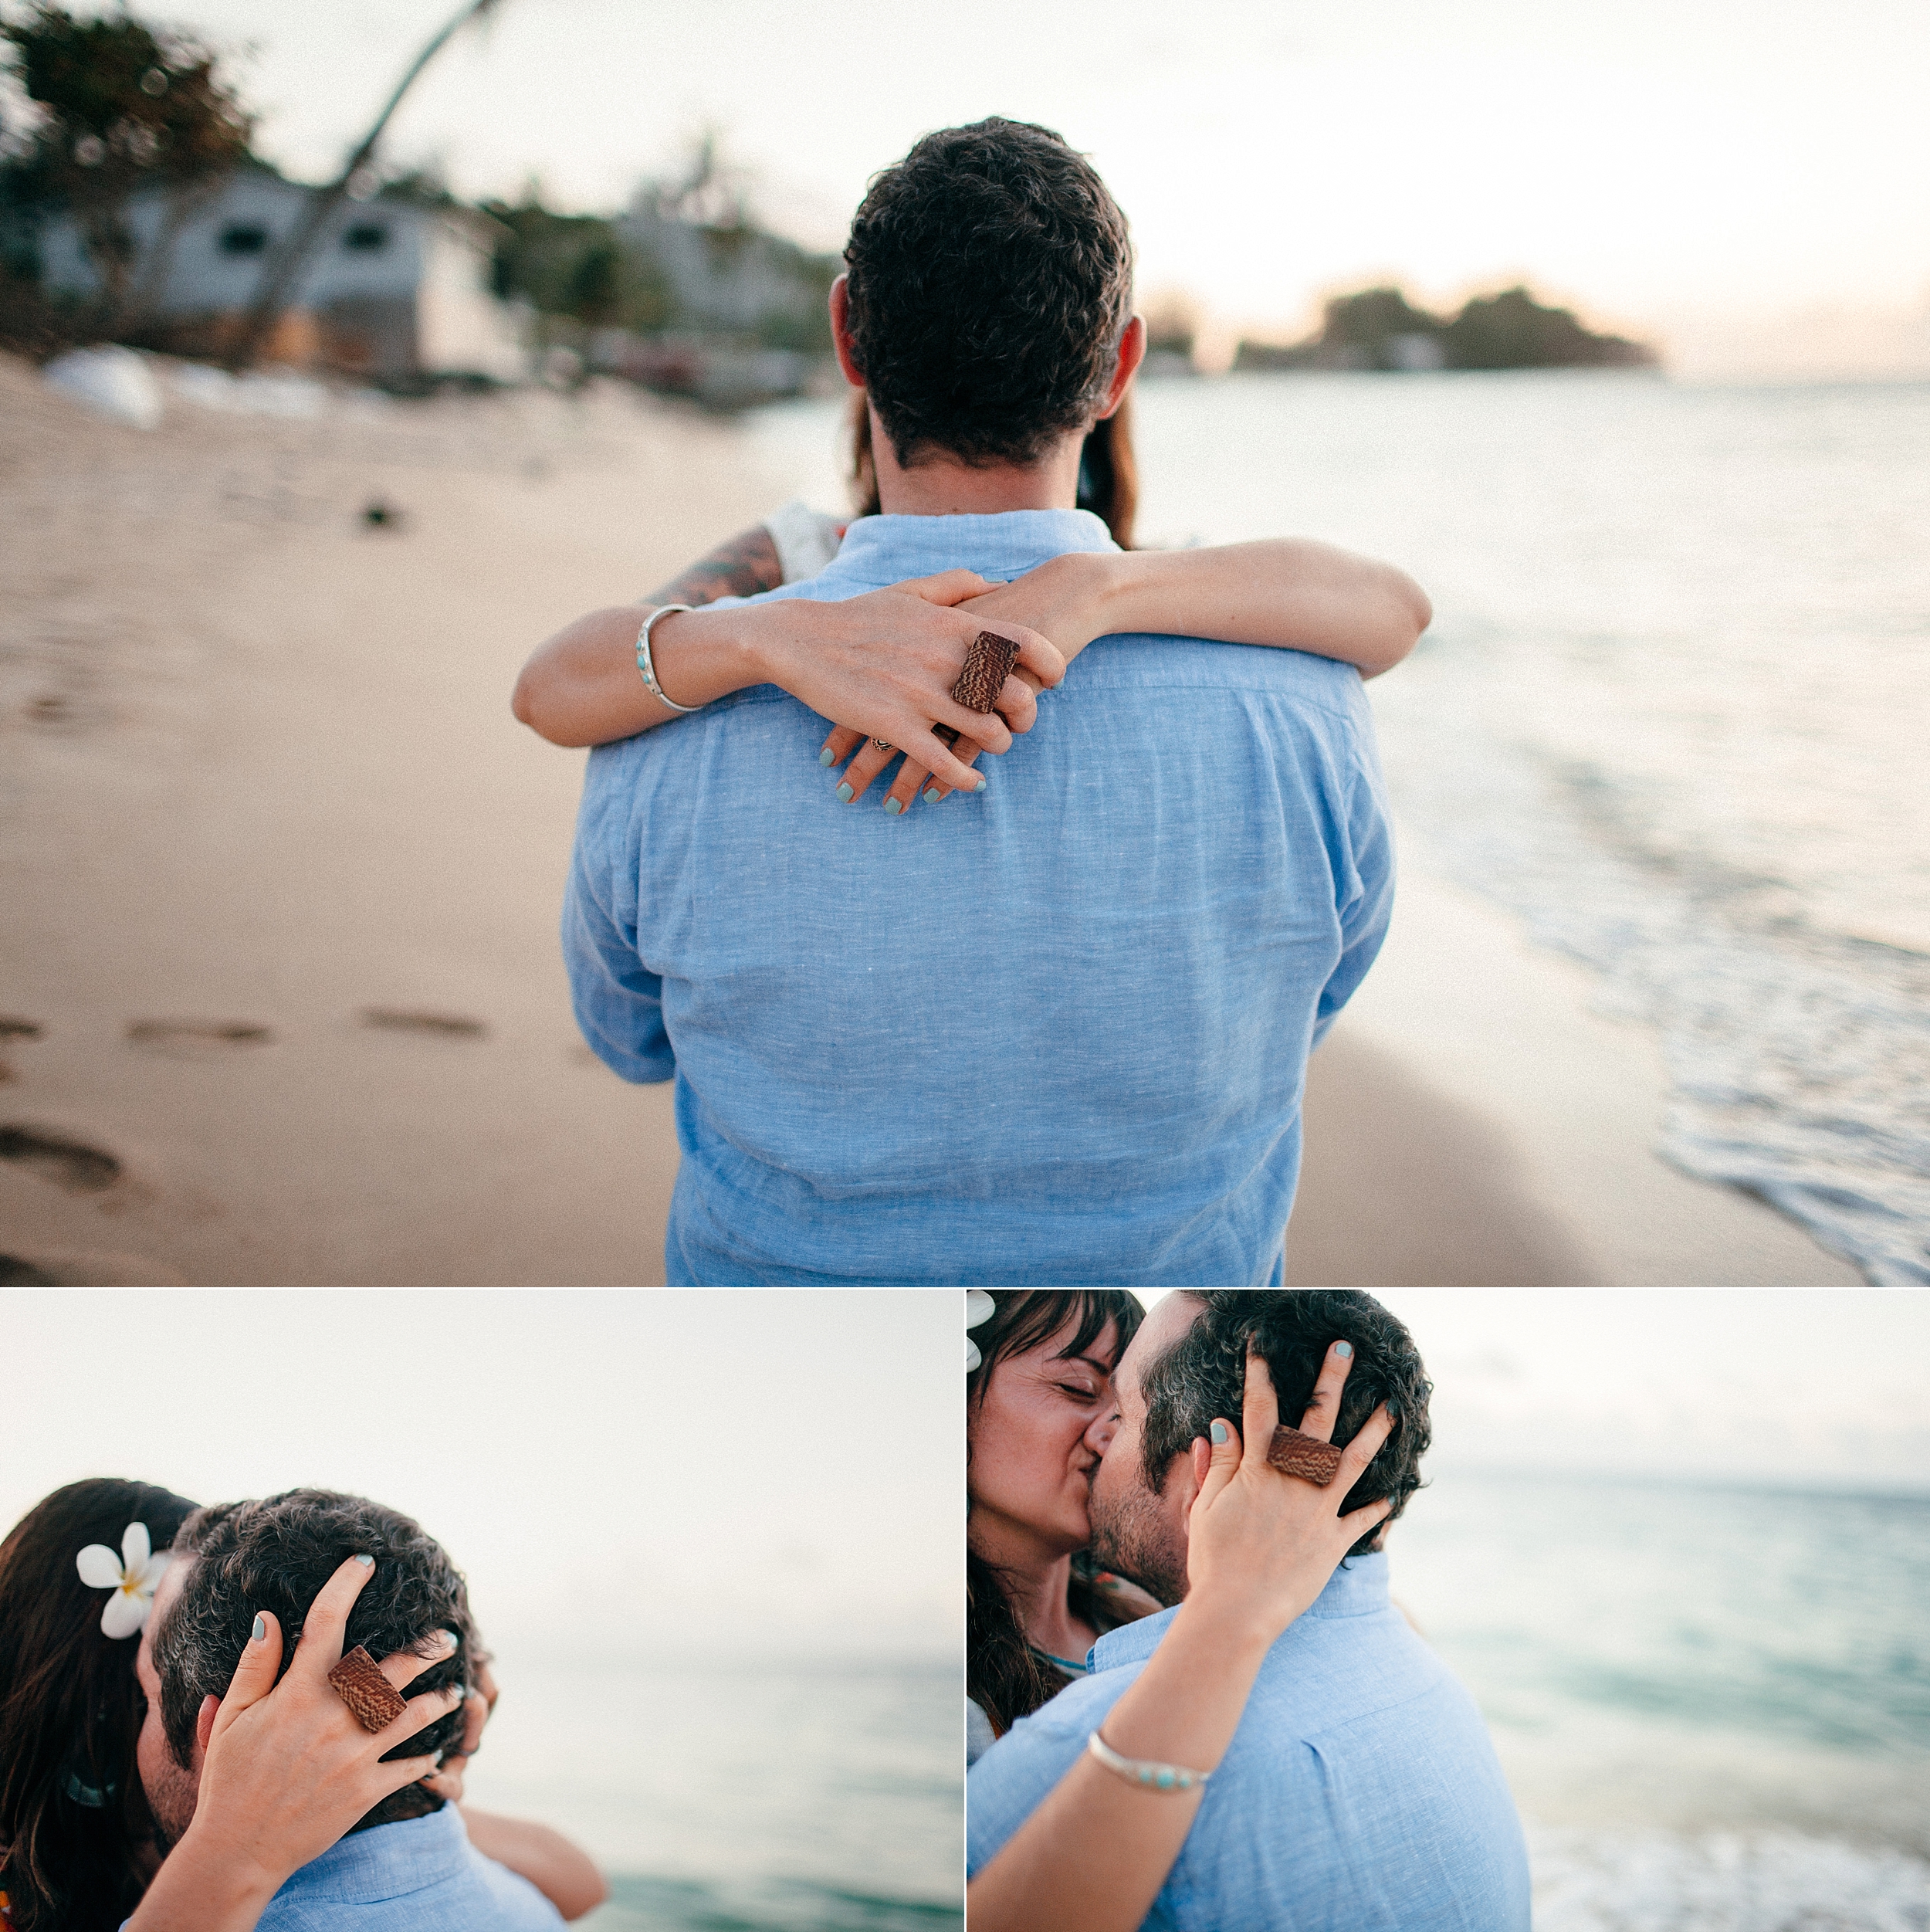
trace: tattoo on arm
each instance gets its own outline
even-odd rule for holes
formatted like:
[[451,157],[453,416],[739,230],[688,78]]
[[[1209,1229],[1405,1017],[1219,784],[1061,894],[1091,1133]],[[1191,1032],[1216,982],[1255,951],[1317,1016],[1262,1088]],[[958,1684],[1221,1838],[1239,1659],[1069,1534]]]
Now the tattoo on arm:
[[648,601],[655,604],[684,603],[697,608],[726,595],[749,596],[779,587],[784,578],[776,545],[767,527],[760,524],[726,541],[653,593]]

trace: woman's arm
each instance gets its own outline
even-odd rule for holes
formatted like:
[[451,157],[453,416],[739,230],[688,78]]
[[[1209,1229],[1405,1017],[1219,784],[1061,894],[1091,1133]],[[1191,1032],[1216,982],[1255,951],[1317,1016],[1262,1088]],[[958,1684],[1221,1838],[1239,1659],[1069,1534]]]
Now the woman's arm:
[[[1336,1510],[1390,1432],[1385,1409],[1378,1410],[1343,1452],[1340,1468],[1326,1489],[1278,1474],[1265,1461],[1278,1419],[1277,1402],[1263,1357],[1249,1355],[1243,1405],[1244,1442],[1193,1445],[1198,1493],[1189,1518],[1189,1595],[1144,1669],[1100,1726],[1103,1740],[1122,1755],[1210,1771],[1217,1765],[1234,1734],[1263,1659],[1275,1638],[1317,1597],[1346,1550],[1387,1513],[1385,1500],[1342,1517]],[[1178,1856],[1204,1794],[1141,1789],[1083,1754],[1041,1805],[969,1884],[967,1908],[973,1932],[1129,1932],[1142,1923]],[[1328,1440],[1350,1359],[1330,1351],[1301,1429]]]
[[[1418,585],[1395,568],[1309,540],[1283,539],[1190,551],[1068,554],[974,600],[970,611],[1004,630],[1021,626],[1051,639],[1068,661],[1095,637],[1119,632],[1153,632],[1294,648],[1354,663],[1368,676],[1390,669],[1409,652],[1432,616]],[[662,686],[680,704],[698,705],[757,683],[776,683],[846,730],[828,742],[829,762],[840,762],[862,737],[877,736],[901,748],[931,720],[956,723],[940,707],[963,653],[932,672],[933,690],[919,695],[917,724],[897,713],[877,681],[904,672],[900,638],[889,629],[861,638],[841,663],[828,663],[826,646],[853,645],[835,604],[786,602],[778,619],[770,605],[662,620],[652,635],[653,659]],[[636,635],[648,605],[602,609],[577,621],[537,648],[520,675],[511,702],[515,717],[552,743],[577,747],[634,735],[679,715],[649,696],[635,668]],[[777,549],[762,526],[722,546],[650,601],[696,605],[776,583]],[[950,638],[959,628],[905,612],[909,636]],[[958,787],[942,764],[918,765],[895,791],[907,805],[927,771],[937,769]],[[860,762],[845,777],[860,794],[876,771]]]
[[560,1833],[538,1823],[476,1811],[466,1805],[461,1808],[471,1842],[478,1851],[528,1879],[550,1900],[566,1921],[581,1917],[608,1897],[608,1888],[598,1868],[584,1853]]
[[1394,566],[1310,539],[1282,538],[1179,551],[1067,553],[975,601],[973,608],[987,615],[1011,616],[1050,635],[1069,659],[1098,636],[1150,632],[1297,649],[1353,664],[1366,676],[1378,676],[1403,660],[1432,619],[1431,604],[1417,582]]

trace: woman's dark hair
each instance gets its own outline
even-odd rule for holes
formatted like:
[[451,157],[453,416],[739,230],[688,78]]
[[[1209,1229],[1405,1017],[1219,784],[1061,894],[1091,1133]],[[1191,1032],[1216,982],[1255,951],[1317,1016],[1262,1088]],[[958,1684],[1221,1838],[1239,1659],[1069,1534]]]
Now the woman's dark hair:
[[133,1912],[144,1886],[134,1858],[154,1832],[136,1767],[136,1745],[146,1710],[134,1671],[137,1639],[109,1639],[100,1629],[104,1593],[82,1583],[75,1564],[80,1549],[96,1543],[119,1552],[128,1524],[144,1523],[155,1551],[168,1548],[195,1504],[157,1486],[117,1479],[91,1479],[63,1486],[29,1512],[0,1544],[0,1849],[15,1932],[112,1932]]
[[[994,1313],[970,1332],[980,1353],[980,1361],[967,1375],[967,1415],[975,1412],[1000,1362],[1037,1347],[1070,1326],[1074,1332],[1058,1357],[1068,1360],[1087,1353],[1111,1324],[1115,1330],[1114,1364],[1144,1317],[1137,1298],[1124,1290],[993,1290]],[[997,1568],[971,1551],[967,1543],[967,1696],[984,1710],[995,1732],[1003,1735],[1018,1718],[1038,1708],[1071,1680],[1033,1653]],[[1072,1607],[1089,1622],[1097,1611],[1083,1578],[1075,1575]]]
[[[1133,549],[1138,496],[1138,472],[1130,426],[1132,399],[1129,390],[1112,417],[1093,422],[1082,448],[1076,508],[1098,515],[1122,550]],[[853,397],[848,432],[851,447],[850,473],[856,516],[879,515],[882,508],[872,448],[870,413],[865,392]]]
[[933,447],[973,463],[1031,463],[1063,433],[1090,426],[1112,376],[1131,306],[1132,254],[1124,216],[1092,166],[1050,129],[997,117],[924,136],[902,161],[875,178],[855,217],[845,253],[852,355],[901,464]]

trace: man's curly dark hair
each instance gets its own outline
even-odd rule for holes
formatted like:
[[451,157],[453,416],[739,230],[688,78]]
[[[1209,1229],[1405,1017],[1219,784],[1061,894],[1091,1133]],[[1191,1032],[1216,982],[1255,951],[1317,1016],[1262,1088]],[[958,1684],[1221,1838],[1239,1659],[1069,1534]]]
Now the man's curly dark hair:
[[[1239,1422],[1249,1337],[1268,1363],[1283,1422],[1297,1426],[1332,1344],[1344,1339],[1355,1353],[1331,1440],[1345,1447],[1383,1400],[1397,1415],[1393,1431],[1344,1501],[1346,1511],[1392,1496],[1391,1523],[1421,1485],[1418,1466],[1432,1439],[1428,1404],[1432,1389],[1420,1355],[1405,1326],[1373,1298],[1357,1290],[1217,1290],[1194,1295],[1204,1312],[1184,1337],[1145,1368],[1139,1378],[1147,1408],[1141,1437],[1143,1471],[1147,1488],[1160,1493],[1170,1464],[1221,1416]],[[1372,1546],[1385,1525],[1378,1525],[1348,1552],[1357,1555]]]
[[1131,251],[1125,218],[1092,166],[1050,129],[996,117],[924,136],[901,162],[875,177],[855,218],[845,255],[852,356],[899,463],[909,466],[933,447],[973,463],[1033,463],[1061,435],[1090,427],[1110,381],[1133,301]]
[[[348,1614],[344,1649],[364,1645],[377,1662],[405,1649],[419,1655],[437,1631],[448,1629],[458,1639],[455,1652],[416,1676],[402,1692],[408,1700],[455,1684],[467,1688],[480,1652],[463,1579],[439,1545],[408,1517],[366,1498],[305,1488],[257,1501],[206,1507],[186,1520],[173,1544],[176,1560],[191,1562],[179,1595],[152,1633],[152,1659],[161,1680],[162,1717],[171,1751],[184,1768],[191,1764],[198,1713],[206,1696],[225,1696],[258,1612],[270,1611],[281,1623],[285,1642],[279,1677],[288,1670],[313,1600],[343,1562],[357,1554],[373,1556],[375,1567]],[[460,1705],[385,1755],[385,1759],[423,1754],[457,1743],[465,1721]],[[441,1801],[414,1785],[383,1801],[355,1829],[439,1809]]]

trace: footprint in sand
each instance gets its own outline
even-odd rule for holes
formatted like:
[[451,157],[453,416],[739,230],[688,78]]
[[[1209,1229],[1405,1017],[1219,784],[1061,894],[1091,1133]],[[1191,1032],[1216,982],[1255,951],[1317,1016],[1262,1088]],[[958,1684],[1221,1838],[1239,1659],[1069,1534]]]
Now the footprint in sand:
[[[38,1023],[16,1016],[0,1015],[0,1040],[35,1039],[39,1037],[42,1029]],[[0,1058],[0,1084],[10,1082],[17,1077],[11,1063]]]
[[144,1020],[130,1023],[126,1030],[126,1039],[137,1047],[169,1057],[200,1059],[219,1056],[234,1048],[262,1045],[273,1041],[273,1031],[266,1025],[240,1022]]
[[122,1253],[49,1252],[29,1256],[0,1253],[0,1286],[186,1286],[188,1279],[169,1267],[144,1256]]
[[447,1037],[485,1037],[488,1030],[482,1022],[469,1017],[423,1011],[371,1008],[362,1009],[360,1017],[363,1025],[380,1029],[419,1032]]
[[122,1163],[115,1156],[54,1130],[22,1124],[0,1126],[0,1159],[16,1163],[73,1193],[100,1193],[113,1186],[122,1173]]

